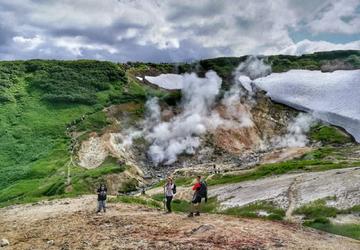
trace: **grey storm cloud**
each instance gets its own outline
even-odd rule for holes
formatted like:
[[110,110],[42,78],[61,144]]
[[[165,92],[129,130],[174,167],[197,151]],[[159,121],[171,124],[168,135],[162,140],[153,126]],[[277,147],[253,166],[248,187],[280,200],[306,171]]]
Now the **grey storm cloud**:
[[[7,1],[0,1],[0,60],[40,58],[70,59],[87,58],[118,61],[145,61],[164,62],[189,61],[203,58],[221,56],[237,56],[247,54],[273,54],[278,53],[299,54],[322,50],[341,49],[360,49],[360,41],[355,39],[359,37],[360,17],[360,3],[356,0],[325,1],[315,0],[256,0],[252,1],[238,0],[221,1],[217,0],[180,1],[172,0],[76,0],[17,0]],[[292,39],[289,29],[296,33],[305,31],[309,34],[334,34],[339,37],[353,35],[354,40],[346,43],[331,41],[313,41],[306,39],[296,42]]]

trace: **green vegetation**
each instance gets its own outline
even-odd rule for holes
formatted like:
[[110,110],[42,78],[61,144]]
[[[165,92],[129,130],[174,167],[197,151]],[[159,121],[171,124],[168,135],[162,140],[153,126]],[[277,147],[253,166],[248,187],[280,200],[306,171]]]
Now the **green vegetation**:
[[339,209],[332,207],[326,205],[326,200],[331,199],[336,199],[336,197],[330,197],[327,199],[323,199],[314,201],[299,208],[295,210],[295,214],[304,215],[305,220],[304,225],[328,232],[345,236],[350,237],[356,239],[360,239],[360,225],[356,224],[337,224],[330,222],[329,218],[333,218],[338,215],[345,214],[358,213],[360,210],[360,206],[358,205],[348,209]]
[[[255,218],[259,217],[268,219],[273,220],[282,220],[285,215],[285,211],[279,208],[278,208],[273,204],[269,202],[257,202],[245,206],[239,207],[235,207],[229,208],[223,211],[222,213],[229,215],[244,217]],[[264,215],[258,214],[262,212],[264,213]]]
[[126,84],[125,72],[121,70],[117,65],[109,62],[92,61],[88,60],[72,61],[52,61],[33,60],[24,62],[27,75],[26,79],[29,83],[29,87],[39,89],[42,94],[42,99],[52,103],[71,103],[94,104],[98,103],[97,96],[97,92],[109,90],[113,89],[117,90],[121,90],[121,85]]
[[100,168],[88,170],[71,165],[71,186],[66,186],[68,164],[70,160],[70,152],[71,138],[65,133],[73,128],[78,131],[86,132],[93,131],[98,131],[107,126],[109,122],[102,108],[114,103],[120,103],[128,94],[132,95],[131,100],[135,102],[143,102],[147,96],[152,94],[165,97],[166,93],[152,88],[148,86],[144,87],[133,81],[128,79],[123,68],[114,63],[85,60],[75,61],[54,61],[33,60],[29,61],[0,62],[0,180],[0,206],[16,203],[34,201],[44,197],[71,195],[93,192],[94,187],[101,181],[104,175],[121,172],[126,166],[118,166],[115,162],[107,161]]
[[350,55],[345,61],[345,62],[349,63],[355,67],[355,68],[359,68],[360,66],[360,55],[358,54],[356,55],[355,53],[354,55]]
[[208,180],[208,185],[214,185],[234,183],[251,180],[254,180],[274,175],[279,175],[284,174],[295,171],[304,171],[308,172],[315,171],[323,171],[342,168],[353,167],[357,166],[359,164],[358,162],[352,163],[346,162],[342,162],[336,163],[332,161],[314,160],[307,160],[300,159],[296,160],[293,160],[277,163],[260,165],[254,169],[242,174],[236,175],[225,175],[219,174],[215,176]]
[[124,183],[122,190],[119,190],[120,193],[128,193],[134,191],[136,191],[137,190],[138,182],[136,179],[132,179],[128,180],[128,181]]
[[317,200],[313,202],[312,202],[301,207],[295,210],[295,213],[304,215],[307,220],[311,219],[313,220],[321,218],[333,217],[337,217],[336,216],[340,211],[334,207],[330,207],[326,206],[326,200]]
[[246,60],[247,56],[242,56],[244,57],[223,57],[212,59],[201,60],[199,63],[201,67],[201,71],[198,73],[204,73],[210,70],[212,70],[216,72],[221,78],[229,80],[232,76],[233,72],[240,63]]
[[319,230],[325,231],[331,233],[348,237],[355,239],[360,240],[360,225],[358,224],[337,224],[329,223],[318,221],[313,221],[315,222],[307,223],[306,225]]
[[96,112],[91,114],[87,116],[77,124],[76,129],[79,131],[96,131],[98,132],[103,128],[110,124],[108,120],[107,119],[106,114],[102,111],[98,111]]
[[[360,52],[353,50],[341,51],[317,52],[313,54],[307,54],[299,56],[283,55],[277,55],[264,57],[265,61],[272,66],[272,72],[284,72],[293,69],[297,69],[320,70],[323,65],[337,60],[348,64],[355,68],[360,68]],[[233,72],[240,63],[246,60],[247,56],[241,57],[223,57],[203,60],[199,61],[200,69],[197,69],[199,74],[204,74],[207,70],[212,70],[216,71],[218,75],[222,77],[227,84],[231,80]],[[195,69],[194,65],[192,68]]]
[[352,142],[352,138],[348,135],[343,132],[339,129],[332,126],[322,125],[317,125],[313,127],[312,127],[309,133],[310,139],[316,141],[320,141],[324,143],[325,144],[343,144],[347,143]]
[[299,56],[282,55],[270,56],[268,58],[268,62],[271,64],[273,72],[284,72],[293,69],[299,69],[320,70],[322,65],[332,61],[339,60],[350,64],[355,68],[359,68],[358,60],[360,59],[360,51],[347,50],[349,51],[341,50],[343,51],[318,52],[311,54],[307,54]]
[[131,204],[136,204],[143,205],[154,208],[158,208],[159,209],[163,207],[162,203],[152,199],[146,198],[148,197],[138,196],[128,196],[122,195],[114,198],[110,198],[109,201],[111,203],[119,202]]
[[[59,159],[55,158],[53,160],[45,159],[37,163],[34,168],[31,169],[31,174],[20,181],[18,181],[4,189],[0,193],[0,207],[16,203],[32,202],[40,199],[40,198],[73,196],[93,192],[100,183],[100,182],[104,182],[104,175],[123,172],[128,166],[119,165],[114,158],[109,157],[100,167],[93,169],[86,170],[86,169],[74,166],[71,166],[71,186],[66,185],[66,170],[63,166],[59,166],[59,169],[54,169],[52,173],[47,167],[51,162],[59,163]],[[65,190],[70,186],[70,190]]]

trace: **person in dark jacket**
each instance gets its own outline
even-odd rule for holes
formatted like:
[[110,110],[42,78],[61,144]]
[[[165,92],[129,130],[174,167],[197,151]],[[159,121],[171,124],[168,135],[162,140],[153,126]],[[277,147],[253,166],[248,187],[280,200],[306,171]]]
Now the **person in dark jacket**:
[[188,216],[188,217],[199,216],[200,216],[200,206],[202,198],[205,198],[205,202],[207,202],[207,186],[205,181],[201,180],[201,176],[197,176],[196,181],[192,188],[192,189],[194,192],[193,197],[191,203],[191,210]]
[[105,213],[106,211],[106,207],[107,191],[107,186],[106,188],[105,184],[101,184],[99,188],[97,189],[98,199],[98,208],[97,213],[101,212],[102,209]]
[[171,205],[172,200],[176,192],[176,186],[174,182],[173,181],[172,177],[169,176],[167,179],[167,181],[164,188],[166,203],[167,213],[171,213],[172,212]]

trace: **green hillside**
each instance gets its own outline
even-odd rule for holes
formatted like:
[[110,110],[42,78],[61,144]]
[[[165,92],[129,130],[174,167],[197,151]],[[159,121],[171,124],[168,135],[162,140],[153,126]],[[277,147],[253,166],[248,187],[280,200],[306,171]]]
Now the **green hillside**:
[[[0,62],[0,69],[0,186],[0,203],[4,204],[8,202],[32,200],[38,197],[64,194],[67,171],[71,153],[71,145],[70,138],[66,132],[68,127],[79,122],[81,117],[89,117],[87,125],[84,121],[78,129],[82,130],[100,128],[106,125],[106,116],[102,111],[103,107],[108,106],[113,103],[127,102],[128,100],[141,102],[146,99],[147,94],[160,94],[154,91],[152,92],[128,79],[120,65],[108,62],[90,61],[46,61],[34,60],[30,61]],[[87,192],[91,189],[93,180],[107,173],[123,171],[122,167],[113,162],[108,161],[99,169],[86,171],[72,165],[72,183],[73,189],[68,195]]]

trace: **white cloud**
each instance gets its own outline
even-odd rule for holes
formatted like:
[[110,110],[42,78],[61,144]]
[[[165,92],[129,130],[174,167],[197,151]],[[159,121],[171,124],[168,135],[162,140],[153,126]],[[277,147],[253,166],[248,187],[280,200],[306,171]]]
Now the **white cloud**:
[[69,51],[76,56],[80,56],[82,55],[82,51],[83,49],[92,50],[102,50],[106,51],[111,54],[117,53],[117,49],[111,46],[104,44],[90,43],[86,42],[82,37],[75,36],[77,37],[64,37],[58,38],[53,41],[55,46],[67,49]]
[[329,5],[328,10],[321,12],[317,18],[308,24],[309,28],[316,33],[323,32],[335,33],[354,34],[358,34],[360,30],[360,16],[356,9],[360,6],[360,2],[357,0],[340,0],[342,1],[337,1]]
[[37,35],[36,36],[27,38],[22,36],[16,36],[12,39],[15,43],[19,45],[24,49],[28,50],[32,50],[36,48],[41,44],[44,43],[44,39],[41,36]]
[[359,50],[360,48],[360,41],[356,41],[342,44],[336,44],[324,41],[311,41],[306,39],[290,46],[279,52],[282,54],[299,55],[308,53],[312,53],[318,51],[344,50]]
[[[231,0],[225,1],[203,0],[166,1],[152,0],[109,0],[105,1],[89,0],[38,1],[24,0],[14,0],[0,3],[0,18],[6,31],[13,33],[10,37],[17,37],[17,43],[27,50],[16,51],[15,57],[34,56],[59,57],[96,57],[92,53],[96,49],[96,56],[114,60],[149,60],[159,61],[197,59],[201,57],[228,56],[237,56],[247,54],[274,54],[300,45],[293,42],[288,30],[300,31],[300,27],[313,34],[323,33],[359,35],[360,17],[356,10],[359,0],[338,1],[332,0],[310,0],[298,1],[292,0],[264,1]],[[325,48],[335,49],[343,45],[319,43],[315,46],[310,47],[314,50]],[[4,32],[0,37],[0,45],[7,36]],[[67,54],[59,53],[59,48],[65,48]],[[12,48],[7,48],[8,53],[13,53]],[[51,52],[45,55],[41,51]],[[28,54],[29,49],[34,54]],[[26,39],[36,39],[31,41]]]

